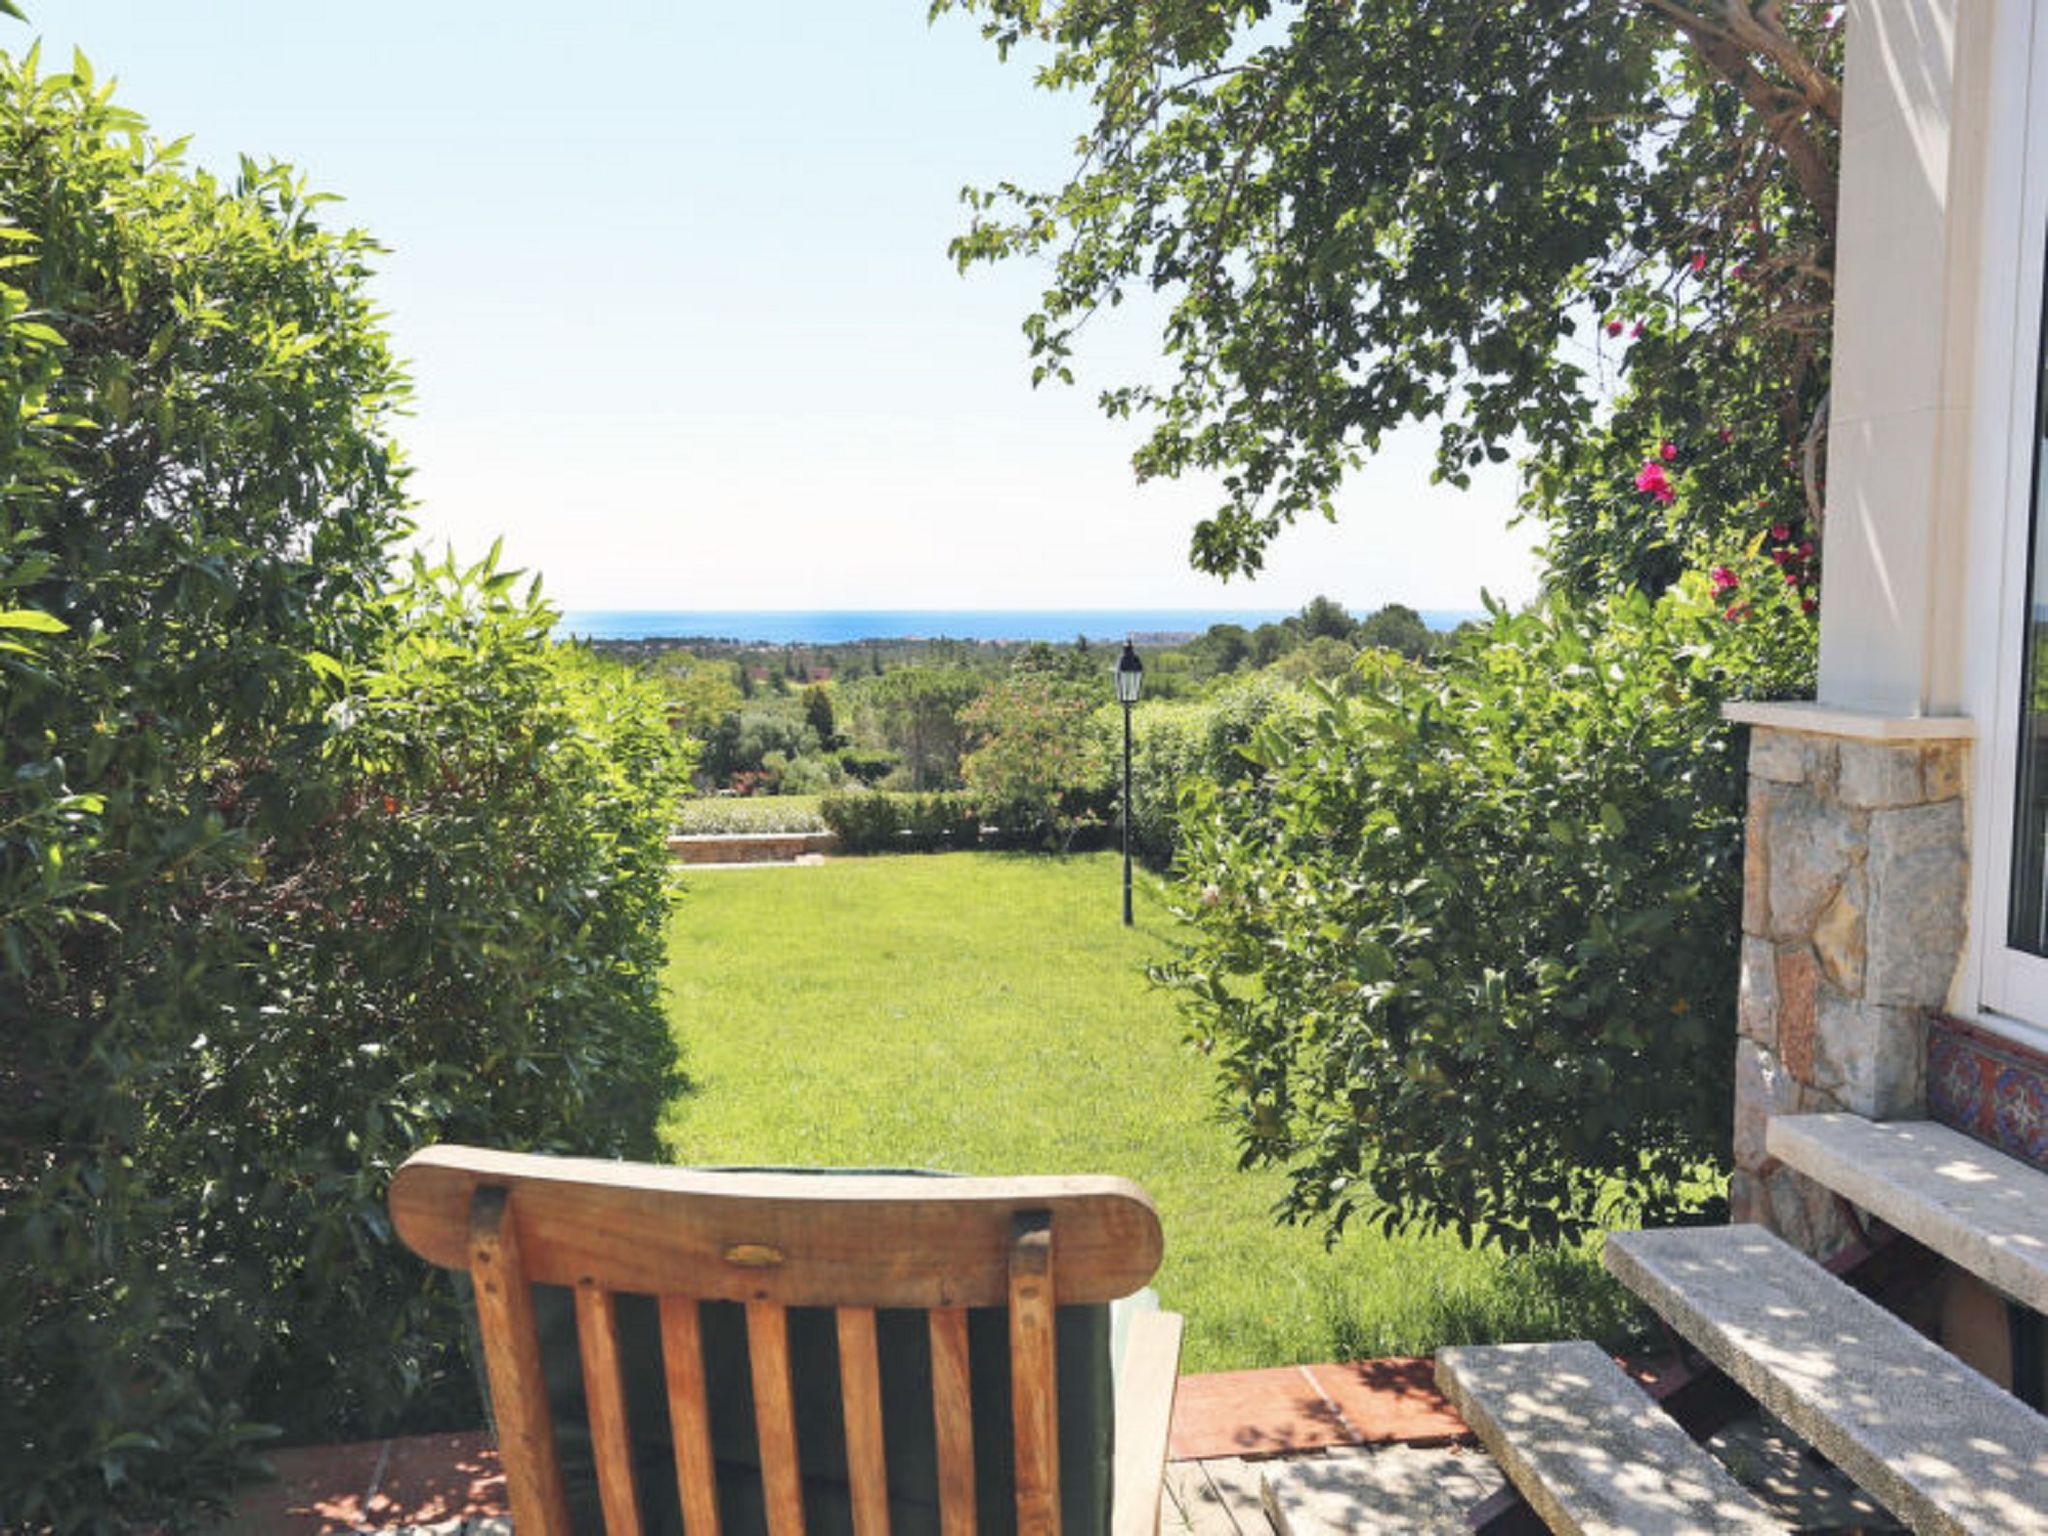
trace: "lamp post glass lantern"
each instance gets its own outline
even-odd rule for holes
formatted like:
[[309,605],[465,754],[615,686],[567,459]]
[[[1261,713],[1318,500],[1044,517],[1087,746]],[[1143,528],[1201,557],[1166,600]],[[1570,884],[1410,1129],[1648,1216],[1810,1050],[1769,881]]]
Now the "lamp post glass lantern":
[[1140,694],[1143,668],[1132,642],[1128,637],[1114,672],[1116,696],[1124,711],[1123,808],[1123,922],[1126,927],[1133,925],[1131,836],[1132,820],[1132,709]]

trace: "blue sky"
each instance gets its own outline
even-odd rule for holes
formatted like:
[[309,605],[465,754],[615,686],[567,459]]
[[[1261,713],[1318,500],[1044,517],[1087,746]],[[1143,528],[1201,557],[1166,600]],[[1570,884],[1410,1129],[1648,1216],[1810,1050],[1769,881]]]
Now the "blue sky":
[[225,169],[241,151],[293,161],[388,247],[378,288],[419,395],[404,429],[424,540],[473,556],[502,534],[511,562],[544,573],[549,591],[568,608],[1294,606],[1323,591],[1362,610],[1391,599],[1433,608],[1475,606],[1481,586],[1514,600],[1534,590],[1533,530],[1508,528],[1514,481],[1498,471],[1468,494],[1427,486],[1429,432],[1399,438],[1345,494],[1343,520],[1284,536],[1260,581],[1225,584],[1187,569],[1186,538],[1214,494],[1200,483],[1136,487],[1127,464],[1137,433],[1096,413],[1093,387],[1146,372],[1154,342],[1138,315],[1093,341],[1078,389],[1030,389],[1019,325],[1038,284],[1029,268],[957,275],[945,254],[963,182],[1054,180],[1082,123],[1079,104],[1040,95],[957,15],[927,27],[924,0],[520,3],[273,0],[24,0],[33,25],[0,21],[8,52],[41,35],[50,67],[79,45],[164,138],[192,134],[195,159]]

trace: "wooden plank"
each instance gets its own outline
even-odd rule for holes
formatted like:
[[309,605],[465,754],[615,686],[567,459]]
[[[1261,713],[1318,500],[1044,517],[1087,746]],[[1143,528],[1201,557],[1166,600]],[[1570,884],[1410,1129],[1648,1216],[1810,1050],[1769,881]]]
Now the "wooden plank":
[[1271,1536],[1271,1525],[1264,1506],[1264,1493],[1261,1475],[1256,1464],[1233,1457],[1210,1459],[1194,1463],[1169,1463],[1169,1475],[1185,1466],[1192,1466],[1200,1472],[1209,1492],[1207,1507],[1221,1511],[1242,1536]]
[[933,1372],[933,1392],[942,1536],[976,1536],[977,1511],[967,1310],[960,1308],[943,1308],[930,1311],[929,1326]]
[[946,1179],[897,1175],[836,1175],[716,1172],[440,1146],[413,1155],[395,1177],[389,1201],[395,1225],[413,1251],[447,1268],[465,1266],[469,1199],[480,1183],[517,1191],[527,1274],[533,1281],[575,1286],[586,1278],[608,1290],[811,1306],[944,1307],[1005,1305],[1010,1287],[1006,1262],[1013,1216],[1021,1210],[1049,1210],[1060,1227],[1062,1301],[1103,1303],[1142,1288],[1156,1269],[1163,1249],[1157,1214],[1138,1186],[1115,1178]]
[[840,1308],[836,1315],[845,1438],[855,1536],[889,1536],[889,1515],[880,1370],[875,1311],[870,1308]]
[[469,1225],[469,1270],[472,1280],[508,1497],[522,1536],[573,1536],[557,1457],[529,1281],[525,1271],[518,1224],[507,1189],[486,1187],[476,1190]]
[[592,1448],[607,1536],[640,1536],[641,1524],[634,1474],[632,1448],[617,1338],[615,1300],[612,1293],[588,1285],[575,1288],[575,1308]]
[[664,1294],[659,1301],[664,1369],[680,1503],[686,1536],[720,1536],[715,1462],[711,1439],[698,1305],[694,1298]]
[[1177,1536],[1243,1536],[1227,1510],[1218,1503],[1198,1461],[1175,1463],[1168,1469],[1164,1485],[1165,1500],[1162,1510],[1162,1530]]
[[750,1302],[747,1306],[748,1339],[754,1392],[754,1408],[769,1536],[803,1536],[804,1521],[788,1343],[786,1309],[770,1302]]
[[1055,1292],[1051,1215],[1042,1211],[1020,1213],[1014,1218],[1010,1255],[1009,1320],[1015,1492],[1020,1536],[1060,1536],[1060,1510],[1055,1343]]
[[1184,1321],[1178,1313],[1140,1312],[1133,1314],[1116,1392],[1111,1536],[1158,1536],[1160,1505]]

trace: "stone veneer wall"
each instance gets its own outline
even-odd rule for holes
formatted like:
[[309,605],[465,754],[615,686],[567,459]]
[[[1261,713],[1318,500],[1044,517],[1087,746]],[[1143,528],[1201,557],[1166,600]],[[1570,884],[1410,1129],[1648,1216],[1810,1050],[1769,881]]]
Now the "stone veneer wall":
[[1760,724],[1752,726],[1738,1025],[1732,1218],[1764,1223],[1809,1252],[1825,1255],[1854,1237],[1831,1194],[1766,1156],[1765,1127],[1771,1115],[1844,1110],[1879,1119],[1924,1114],[1926,1021],[1944,1005],[1964,940],[1967,896],[1966,742],[1959,740],[1870,740]]

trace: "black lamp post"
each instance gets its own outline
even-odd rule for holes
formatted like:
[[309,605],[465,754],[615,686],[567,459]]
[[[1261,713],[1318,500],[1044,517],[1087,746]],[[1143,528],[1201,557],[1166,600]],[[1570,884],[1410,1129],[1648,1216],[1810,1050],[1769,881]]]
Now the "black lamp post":
[[1124,714],[1123,805],[1123,921],[1126,927],[1133,925],[1131,839],[1132,815],[1131,763],[1132,759],[1132,709],[1139,697],[1143,668],[1132,642],[1128,638],[1114,672],[1116,695]]

